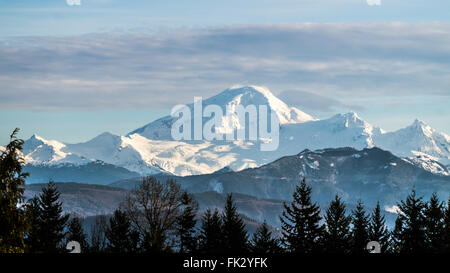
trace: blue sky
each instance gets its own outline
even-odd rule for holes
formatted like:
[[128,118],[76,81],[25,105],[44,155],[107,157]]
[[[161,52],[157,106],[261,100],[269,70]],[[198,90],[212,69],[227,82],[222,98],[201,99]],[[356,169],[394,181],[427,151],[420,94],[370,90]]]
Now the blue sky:
[[105,131],[123,135],[169,112],[174,103],[191,103],[194,96],[211,96],[235,84],[258,84],[267,86],[282,99],[319,118],[325,118],[339,112],[354,111],[370,123],[392,130],[407,126],[417,117],[440,131],[450,134],[450,1],[382,0],[380,5],[369,6],[365,0],[265,0],[227,1],[195,0],[153,1],[81,0],[81,5],[68,5],[66,1],[0,0],[0,144],[6,143],[8,134],[17,126],[22,129],[20,137],[27,138],[36,133],[46,138],[69,142],[85,141]]
[[127,31],[131,29],[147,28],[154,29],[162,27],[202,26],[240,24],[286,23],[307,22],[371,22],[404,21],[410,22],[419,21],[448,21],[450,17],[450,1],[444,0],[382,0],[379,6],[369,6],[365,0],[217,0],[81,0],[81,5],[68,5],[66,0],[0,0],[0,18],[1,22],[0,35],[70,35],[104,31]]

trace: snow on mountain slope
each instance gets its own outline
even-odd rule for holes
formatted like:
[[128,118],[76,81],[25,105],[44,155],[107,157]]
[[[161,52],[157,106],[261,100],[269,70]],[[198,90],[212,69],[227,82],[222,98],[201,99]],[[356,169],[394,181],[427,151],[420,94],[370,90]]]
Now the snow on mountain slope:
[[316,120],[316,119],[294,107],[290,107],[271,93],[271,91],[265,87],[257,86],[236,86],[228,89],[215,96],[205,100],[205,105],[215,104],[221,106],[224,111],[227,104],[228,105],[242,105],[245,107],[249,105],[265,105],[276,113],[281,124],[299,123]]
[[32,164],[40,164],[49,165],[65,163],[78,164],[85,164],[89,162],[86,158],[69,152],[64,152],[63,149],[67,146],[60,142],[53,140],[46,140],[40,137],[35,134],[28,140],[24,142],[23,149],[23,153],[25,157],[25,162]]
[[391,151],[400,156],[418,156],[425,155],[433,157],[435,161],[440,161],[446,165],[450,160],[450,137],[444,133],[440,133],[436,131],[428,125],[423,122],[416,119],[413,124],[405,128],[393,132],[389,132],[382,134],[375,135],[375,141],[378,146]]
[[[53,141],[49,141],[37,136],[33,136],[25,141],[24,152],[26,163],[33,165],[53,165],[72,163],[78,165],[99,161],[125,168],[131,171],[147,175],[162,172],[184,175],[210,173],[228,166],[233,169],[239,170],[245,168],[259,166],[261,161],[258,161],[259,149],[254,143],[241,141],[225,142],[221,144],[204,141],[199,141],[192,143],[148,139],[138,134],[134,134],[128,137],[115,135],[108,133],[104,133],[89,141],[76,144],[65,144]],[[270,161],[262,161],[266,164]]]
[[[381,134],[381,130],[361,120],[354,112],[341,115],[337,115],[329,119],[304,123],[283,125],[280,131],[280,148],[272,152],[261,152],[258,142],[246,141],[195,141],[190,142],[157,140],[148,139],[138,134],[134,134],[127,137],[105,133],[87,142],[78,144],[67,144],[59,150],[68,153],[79,156],[88,160],[99,160],[143,174],[151,174],[162,171],[177,175],[187,175],[212,173],[226,167],[236,171],[269,163],[283,156],[295,154],[305,149],[337,148],[346,146],[361,149],[374,146],[373,137]],[[450,174],[445,169],[441,169],[440,164],[429,157],[404,159],[408,162],[432,172],[446,175]]]
[[[189,143],[178,141],[152,140],[144,137],[138,134],[134,134],[126,137],[102,134],[102,135],[88,142],[84,143],[68,145],[66,149],[72,153],[83,155],[92,159],[96,159],[144,174],[152,174],[156,172],[166,172],[174,174],[183,175],[210,173],[228,166],[233,169],[239,170],[243,168],[256,167],[261,163],[257,159],[259,155],[259,147],[255,143],[239,141],[216,143],[218,142],[198,141]],[[104,143],[101,139],[105,139]]]
[[83,143],[73,144],[69,144],[65,147],[64,151],[71,152],[81,155],[85,157],[90,160],[100,160],[108,163],[113,164],[117,156],[115,155],[121,150],[122,140],[122,136],[114,135],[110,133],[103,133],[89,141]]
[[186,175],[212,173],[226,167],[236,171],[269,163],[283,156],[294,155],[305,149],[313,150],[326,148],[353,147],[357,149],[370,148],[376,146],[389,151],[399,156],[409,157],[408,162],[432,172],[448,175],[448,169],[439,163],[448,164],[450,157],[450,136],[437,132],[427,125],[417,120],[410,127],[387,133],[381,129],[373,126],[363,120],[355,113],[339,114],[327,119],[317,120],[295,108],[289,107],[277,98],[267,88],[254,86],[230,88],[217,95],[203,101],[204,105],[219,104],[225,112],[225,106],[248,105],[266,105],[276,113],[281,123],[279,146],[277,150],[269,152],[260,152],[260,141],[173,141],[170,134],[171,127],[176,118],[166,116],[130,133],[126,137],[104,133],[84,143],[70,144],[46,140],[35,135],[25,142],[23,151],[27,163],[36,165],[65,163],[84,164],[98,160],[145,175],[161,172],[166,172],[177,175]]
[[[227,106],[233,108],[237,105],[241,105],[245,107],[249,105],[254,105],[257,107],[264,104],[269,110],[276,113],[281,125],[286,124],[299,123],[316,120],[316,119],[294,107],[290,107],[272,94],[268,88],[257,86],[236,86],[225,90],[217,95],[207,99],[203,100],[203,108],[209,105],[216,105],[220,106],[225,116]],[[129,133],[127,136],[129,136],[137,133],[147,138],[157,140],[173,140],[171,136],[171,127],[174,121],[178,119],[170,116],[166,116]],[[227,120],[222,119],[222,127],[217,129],[223,133],[229,131]],[[237,129],[240,125],[237,116],[233,115],[232,120],[234,120],[233,124]],[[187,105],[193,114],[194,105],[192,103]]]
[[423,153],[417,153],[419,154],[415,157],[409,157],[403,158],[403,160],[428,171],[432,173],[441,175],[450,176],[450,171],[447,166],[445,166],[438,162],[437,160],[438,159]]
[[135,150],[133,146],[129,144],[128,138],[122,136],[118,136],[108,133],[104,133],[87,142],[76,144],[66,144],[52,140],[47,140],[34,134],[30,139],[24,141],[23,152],[26,164],[37,165],[45,165],[52,166],[65,164],[78,165],[82,165],[99,161],[118,166],[143,174],[150,174],[161,171],[159,168],[146,164],[139,152]]
[[[266,198],[284,200],[291,200],[293,192],[301,179],[305,177],[307,182],[313,189],[313,199],[325,208],[337,192],[348,204],[356,204],[359,199],[363,199],[366,206],[373,207],[380,201],[382,207],[387,206],[391,207],[410,193],[411,188],[415,188],[419,196],[425,196],[429,198],[433,192],[437,192],[441,200],[446,200],[450,191],[450,176],[436,175],[389,152],[376,147],[359,150],[348,147],[334,149],[306,150],[291,156],[285,156],[270,163],[258,167],[235,172],[218,172],[204,175],[186,176],[156,175],[156,179],[163,181],[170,179],[174,179],[185,189],[192,193],[199,192],[214,191],[222,193],[238,193],[251,195],[260,198]],[[113,183],[114,186],[132,189],[142,181],[138,178],[132,178]]]
[[356,113],[352,112],[351,113],[339,114],[327,119],[298,124],[291,124],[283,126],[280,131],[280,149],[284,150],[283,153],[290,151],[297,150],[298,148],[305,149],[335,148],[340,147],[353,147],[359,149],[376,146],[373,141],[373,136],[381,133],[381,129],[374,127],[361,119]]
[[75,144],[69,144],[65,147],[65,151],[80,155],[89,159],[90,160],[100,160],[107,163],[126,168],[126,169],[143,174],[151,174],[163,171],[155,164],[148,164],[148,158],[144,156],[148,153],[147,147],[142,145],[142,139],[149,140],[142,137],[134,141],[129,137],[120,136],[109,133],[104,133],[91,140],[83,143]]

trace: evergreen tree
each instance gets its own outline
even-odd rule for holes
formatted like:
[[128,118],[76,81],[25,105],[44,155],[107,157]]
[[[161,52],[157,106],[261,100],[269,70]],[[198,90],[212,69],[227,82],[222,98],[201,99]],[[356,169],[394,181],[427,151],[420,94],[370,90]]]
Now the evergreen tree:
[[259,254],[273,254],[281,252],[281,248],[278,239],[272,237],[272,233],[269,229],[269,227],[265,221],[261,224],[253,235],[251,242],[250,248],[251,252]]
[[445,242],[446,241],[442,239],[445,238],[445,222],[444,215],[445,217],[445,212],[444,203],[439,202],[436,192],[431,197],[424,210],[425,224],[425,237],[428,251],[435,253],[444,251]]
[[447,202],[447,207],[445,211],[444,220],[445,231],[444,232],[444,236],[443,241],[444,239],[444,250],[446,253],[450,253],[450,195],[449,198]]
[[330,202],[330,204],[326,211],[325,219],[326,225],[326,230],[324,238],[324,245],[326,252],[331,253],[347,253],[350,247],[350,227],[351,217],[346,216],[346,207],[345,205],[338,195],[336,195],[334,200]]
[[200,227],[199,248],[200,252],[205,253],[210,253],[215,254],[223,252],[222,244],[223,240],[222,235],[222,221],[220,217],[219,213],[216,208],[213,214],[210,209],[207,209],[202,219],[201,228]]
[[182,198],[183,209],[182,214],[178,217],[177,222],[177,233],[179,238],[180,250],[181,253],[186,253],[195,251],[197,247],[197,239],[195,234],[196,232],[195,228],[196,224],[195,216],[198,209],[198,204],[191,195],[186,192],[184,192],[181,198]]
[[241,216],[237,213],[237,209],[232,198],[232,194],[228,194],[226,202],[222,216],[222,221],[223,225],[222,229],[223,235],[224,240],[222,244],[225,252],[232,253],[245,253],[248,249],[248,237],[245,225]]
[[402,251],[402,244],[404,240],[403,235],[403,221],[401,217],[397,217],[395,223],[394,229],[391,233],[390,239],[390,243],[389,252],[394,253],[401,253]]
[[0,253],[23,253],[25,250],[25,244],[24,239],[27,228],[27,224],[25,212],[20,205],[24,202],[24,191],[25,179],[29,173],[22,173],[22,164],[25,162],[21,153],[23,144],[23,140],[15,138],[19,130],[17,127],[10,136],[10,142],[0,154]]
[[369,225],[369,241],[376,241],[380,243],[381,247],[381,251],[382,253],[386,252],[387,248],[388,248],[389,232],[386,226],[385,221],[385,217],[381,214],[381,210],[379,202],[377,202],[377,204],[375,208],[372,213]]
[[363,204],[360,199],[357,204],[356,209],[352,211],[352,223],[353,227],[351,233],[351,252],[355,254],[362,254],[367,253],[366,247],[369,240],[369,222],[368,217],[365,212]]
[[68,225],[67,240],[67,242],[74,241],[78,242],[79,243],[81,248],[81,252],[88,252],[88,249],[87,236],[84,232],[81,221],[80,220],[76,215],[75,217],[71,219]]
[[304,177],[299,186],[297,185],[294,193],[293,194],[293,200],[290,205],[284,204],[284,210],[280,219],[284,239],[284,243],[287,247],[289,251],[299,253],[310,253],[319,251],[319,241],[324,229],[320,224],[321,219],[320,214],[320,207],[311,201],[311,187],[307,186]]
[[36,196],[28,200],[26,207],[27,220],[29,224],[29,228],[27,232],[25,237],[26,251],[29,253],[34,253],[38,252],[41,246],[41,210],[38,197]]
[[95,217],[95,222],[91,225],[90,244],[90,250],[88,250],[92,253],[100,253],[105,251],[107,247],[107,243],[106,232],[108,227],[106,215],[98,215],[96,216]]
[[62,215],[63,210],[62,207],[62,203],[58,201],[60,195],[55,184],[51,180],[46,187],[42,188],[42,192],[39,197],[39,204],[41,209],[40,232],[41,251],[46,253],[59,252],[63,249],[62,241],[65,236],[64,229],[70,215]]
[[130,220],[124,212],[119,209],[115,209],[113,217],[109,221],[109,225],[106,229],[105,235],[108,241],[107,244],[108,251],[115,253],[128,253],[136,251],[139,238],[137,232],[132,230],[132,226]]
[[416,193],[414,189],[413,189],[406,199],[406,201],[402,200],[398,206],[400,211],[398,217],[401,218],[403,225],[400,244],[400,251],[403,253],[413,253],[424,252],[426,249],[425,222],[424,210],[426,205],[422,200],[422,197],[416,197]]

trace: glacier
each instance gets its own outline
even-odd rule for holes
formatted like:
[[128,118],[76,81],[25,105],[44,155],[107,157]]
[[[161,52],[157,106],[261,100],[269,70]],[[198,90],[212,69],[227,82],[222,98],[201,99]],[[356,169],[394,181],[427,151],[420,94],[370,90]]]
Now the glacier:
[[[227,141],[207,141],[203,140],[191,141],[174,141],[171,137],[171,127],[177,118],[166,116],[156,120],[123,136],[111,134],[106,132],[86,142],[73,144],[64,143],[54,140],[47,140],[35,135],[25,141],[23,152],[27,164],[43,166],[55,166],[68,163],[81,165],[99,161],[125,168],[143,175],[149,175],[157,173],[164,173],[182,176],[213,173],[227,167],[235,171],[262,166],[283,156],[294,155],[305,149],[315,150],[327,148],[351,147],[358,149],[377,147],[388,150],[412,164],[442,175],[450,175],[447,166],[450,162],[450,137],[435,130],[422,121],[416,120],[409,126],[392,132],[387,132],[366,122],[354,112],[335,115],[327,119],[318,119],[294,107],[289,106],[278,98],[266,87],[254,86],[234,86],[210,98],[203,100],[204,105],[218,105],[224,109],[231,105],[266,105],[270,111],[274,111],[280,120],[280,131],[279,148],[275,151],[259,151],[260,144],[263,139],[252,141],[241,140]],[[244,126],[236,123],[232,126]],[[190,103],[187,107],[194,107]]]

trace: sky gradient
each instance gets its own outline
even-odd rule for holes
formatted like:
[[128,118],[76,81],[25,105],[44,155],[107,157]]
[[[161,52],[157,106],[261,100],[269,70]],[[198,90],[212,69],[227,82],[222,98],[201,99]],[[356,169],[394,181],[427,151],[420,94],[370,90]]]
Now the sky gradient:
[[120,134],[125,134],[169,112],[176,103],[191,103],[194,96],[210,97],[235,84],[253,84],[266,86],[284,101],[318,118],[326,118],[339,112],[355,111],[365,120],[386,130],[394,130],[409,125],[417,117],[441,132],[450,133],[450,1],[416,1],[382,0],[380,5],[368,5],[365,0],[313,0],[183,1],[149,1],[81,0],[80,5],[68,5],[66,1],[10,1],[0,0],[0,144],[5,144],[12,129],[19,126],[22,130],[20,137],[27,138],[36,133],[44,137],[70,143],[86,141],[105,131]]

